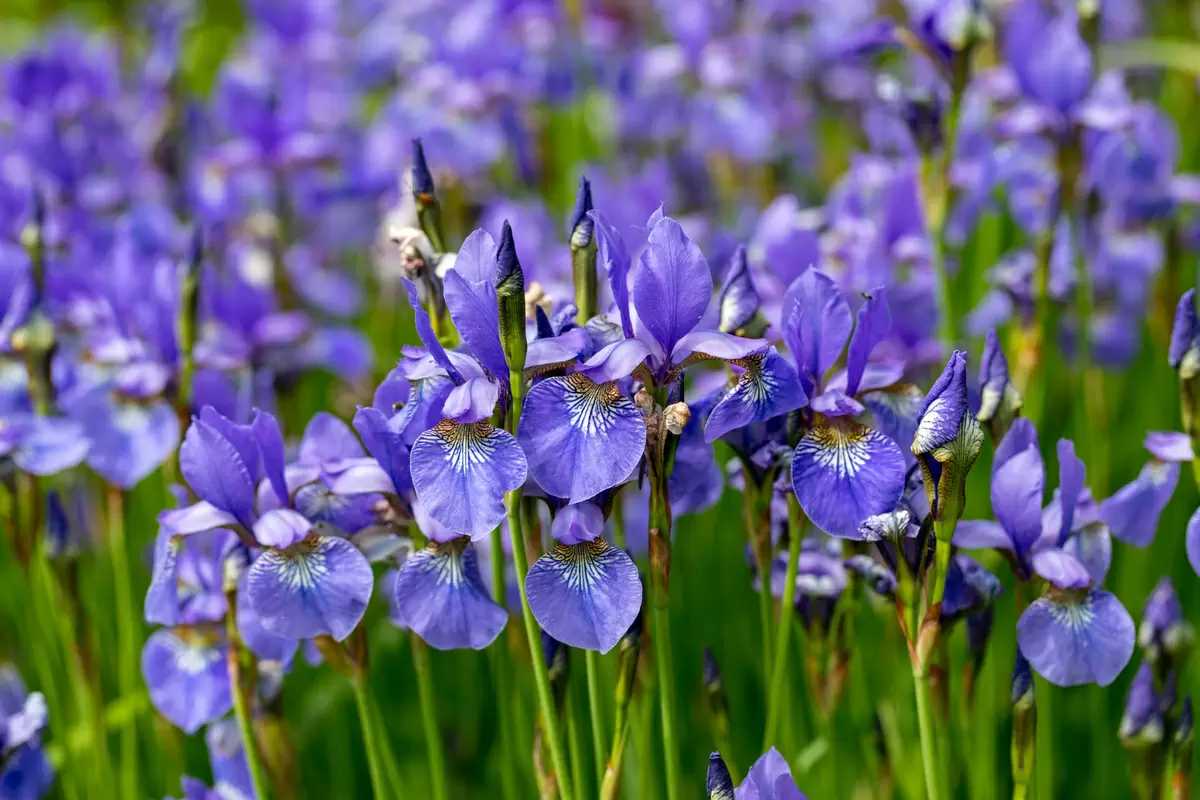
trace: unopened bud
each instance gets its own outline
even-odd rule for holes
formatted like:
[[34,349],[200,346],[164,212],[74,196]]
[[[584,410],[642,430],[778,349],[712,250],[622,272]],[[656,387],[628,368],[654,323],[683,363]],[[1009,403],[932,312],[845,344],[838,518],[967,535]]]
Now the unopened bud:
[[1018,651],[1012,677],[1012,698],[1013,720],[1011,752],[1011,760],[1014,783],[1020,787],[1028,787],[1032,777],[1036,750],[1036,729],[1037,715],[1033,679],[1029,664],[1023,655]]
[[652,394],[643,387],[636,392],[634,399],[635,406],[645,415],[648,416],[654,412],[655,402]]
[[734,800],[735,794],[731,775],[722,757],[719,752],[713,752],[710,756],[706,779],[706,791],[708,800]]

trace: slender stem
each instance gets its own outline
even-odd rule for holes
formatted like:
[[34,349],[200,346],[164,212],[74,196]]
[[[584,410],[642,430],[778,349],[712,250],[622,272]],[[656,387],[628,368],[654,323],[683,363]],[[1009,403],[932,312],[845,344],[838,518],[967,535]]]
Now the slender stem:
[[[488,648],[496,684],[496,695],[500,729],[499,747],[500,751],[502,792],[506,799],[516,798],[518,784],[512,748],[516,729],[512,720],[511,674],[508,649],[502,646]],[[490,533],[492,578],[492,600],[503,608],[507,608],[505,562],[501,530],[498,526]]]
[[626,529],[623,511],[623,495],[619,492],[614,499],[610,517],[613,527],[614,544],[623,550],[626,549]]
[[[571,800],[568,764],[545,661],[541,654],[540,629],[530,607],[525,585],[528,568],[521,513],[521,489],[505,493],[505,501],[514,566],[520,594],[522,615],[532,664],[538,701],[543,723],[544,738],[549,747],[553,769],[558,777],[559,794],[562,800]],[[518,370],[510,372],[511,406],[507,422],[510,434],[516,431],[522,407],[523,389],[523,375]]]
[[598,782],[602,781],[606,766],[606,757],[604,749],[606,740],[600,695],[599,662],[599,652],[590,649],[584,651],[589,713],[591,725],[593,752]]
[[444,751],[438,724],[436,704],[428,648],[424,641],[414,632],[411,636],[412,657],[415,671],[432,785],[434,800],[447,800],[449,795],[447,789]]
[[381,751],[381,733],[374,708],[374,701],[369,688],[367,676],[365,672],[351,678],[363,736],[373,794],[376,800],[394,797],[384,773],[384,761]]
[[649,510],[651,562],[651,601],[650,606],[655,660],[659,686],[660,708],[668,800],[678,800],[680,765],[675,733],[674,683],[669,613],[669,576],[671,523],[667,478],[660,466],[652,478]]
[[[753,481],[751,474],[751,466],[748,459],[743,462],[744,488],[744,515],[746,530],[751,542],[759,577],[759,604],[760,626],[762,633],[762,646],[761,661],[763,672],[764,690],[769,692],[772,685],[773,641],[771,581],[769,509],[764,530],[761,507],[761,493],[773,491],[769,481],[765,487]],[[768,702],[772,696],[768,693]]]
[[931,800],[942,800],[936,750],[936,730],[927,677],[918,669],[914,669],[913,675],[917,706],[923,769],[925,778],[927,797]]
[[795,596],[795,588],[802,537],[803,513],[794,494],[787,495],[789,545],[787,569],[781,602],[775,648],[775,657],[769,685],[770,690],[767,696],[767,719],[764,737],[763,751],[774,745],[782,704],[782,699],[787,673],[787,663],[790,647],[789,639],[792,626],[792,612]]
[[576,700],[576,692],[568,685],[564,705],[564,713],[566,720],[568,744],[571,762],[571,773],[570,777],[572,789],[576,797],[584,798],[587,794],[584,784],[585,761],[579,723],[579,709]]
[[617,709],[617,729],[614,736],[609,760],[604,773],[599,794],[600,800],[617,800],[619,795],[621,772],[624,754],[629,734],[629,725],[625,710]]
[[386,779],[392,795],[397,798],[401,798],[405,796],[403,785],[398,766],[389,744],[387,730],[383,715],[377,703],[372,702],[372,711],[378,738],[383,751],[382,763]]
[[252,662],[243,644],[237,625],[237,594],[234,590],[225,592],[228,605],[226,619],[226,632],[228,645],[227,664],[234,712],[254,793],[259,800],[268,800],[272,789],[253,728],[251,707],[254,690],[254,679]]
[[1053,762],[1056,755],[1054,751],[1056,737],[1055,732],[1054,685],[1035,675],[1035,691],[1037,702],[1037,713],[1036,752],[1034,777],[1036,784],[1036,798],[1054,798],[1054,782]]
[[[139,682],[138,667],[138,637],[135,629],[137,625],[132,596],[132,581],[128,560],[124,515],[123,491],[118,487],[109,485],[107,489],[107,510],[109,530],[108,548],[111,561],[117,617],[118,689],[121,696],[127,696],[137,691]],[[122,796],[132,798],[140,796],[138,763],[137,716],[131,716],[120,729],[120,755]]]

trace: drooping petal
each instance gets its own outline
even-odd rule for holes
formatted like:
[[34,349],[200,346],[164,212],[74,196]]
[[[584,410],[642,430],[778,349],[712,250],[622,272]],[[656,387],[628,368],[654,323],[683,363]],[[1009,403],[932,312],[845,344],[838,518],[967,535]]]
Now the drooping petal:
[[883,287],[878,287],[867,294],[865,302],[859,309],[853,334],[850,341],[847,353],[847,382],[845,393],[850,396],[857,394],[868,359],[872,351],[890,332],[891,318]]
[[607,275],[625,338],[633,338],[634,334],[630,313],[630,302],[628,282],[628,275],[632,267],[632,261],[622,237],[603,217],[597,209],[587,213],[595,223],[594,233],[597,244],[598,258]]
[[29,427],[20,435],[20,442],[13,455],[13,460],[20,471],[39,476],[49,476],[78,465],[87,457],[91,444],[83,425],[73,420],[62,418],[35,416],[30,421]]
[[624,551],[609,544],[603,538],[572,545],[559,544],[530,567],[525,584],[531,610],[541,626],[553,637],[570,646],[607,653],[616,644],[636,618],[642,602],[642,587],[636,566]]
[[706,441],[711,442],[733,430],[780,415],[805,406],[808,399],[791,364],[772,347],[764,353],[754,354],[733,362],[743,370],[732,390],[721,399],[708,418],[705,429]]
[[1033,553],[1031,559],[1034,571],[1040,576],[1061,589],[1083,589],[1089,585],[1091,577],[1086,567],[1073,556],[1062,550],[1051,547]]
[[179,421],[173,408],[163,400],[147,405],[114,402],[110,400],[103,404],[104,411],[84,420],[92,444],[87,457],[88,465],[110,483],[125,489],[131,489],[161,466],[174,452],[179,443]]
[[1179,464],[1151,461],[1144,466],[1135,480],[1121,488],[1110,497],[1101,502],[1100,517],[1118,539],[1129,544],[1141,547],[1147,546],[1153,541],[1161,514],[1171,497],[1178,483]]
[[816,269],[805,270],[791,285],[784,299],[781,314],[783,338],[797,363],[802,382],[807,392],[811,393],[840,355],[850,334],[852,321],[850,309],[833,280]]
[[838,419],[818,426],[808,433],[797,447],[793,457],[791,478],[796,497],[810,520],[820,529],[837,536],[854,539],[860,538],[859,523],[871,516],[891,511],[897,506],[904,488],[905,468],[904,456],[895,442],[877,431],[845,419]]
[[1017,625],[1018,643],[1021,651],[1035,671],[1057,686],[1073,686],[1091,683],[1106,686],[1116,678],[1129,661],[1134,648],[1135,630],[1132,618],[1114,595],[1102,590],[1066,592],[1056,597],[1044,596],[1035,600],[1023,614]]
[[257,800],[243,746],[236,722],[231,718],[222,720],[210,725],[204,733],[213,775],[214,790],[222,800]]
[[797,787],[787,762],[773,746],[755,762],[743,783],[735,789],[734,796],[735,800],[806,800]]
[[190,487],[202,501],[206,501],[214,507],[231,515],[242,525],[249,527],[253,524],[255,501],[255,486],[253,476],[239,449],[216,428],[200,419],[193,419],[179,451],[180,471]]
[[444,287],[446,305],[452,319],[468,351],[472,354],[499,380],[508,381],[508,366],[499,335],[499,312],[496,289],[492,281],[474,283],[469,282],[452,268],[445,274]]
[[692,331],[680,339],[671,354],[671,363],[677,366],[697,360],[712,358],[730,361],[746,357],[756,352],[765,350],[769,343],[762,339],[749,339],[718,331],[701,329]]
[[672,352],[677,342],[698,324],[712,298],[713,282],[708,264],[698,246],[686,236],[677,221],[665,216],[652,227],[648,239],[648,245],[641,256],[639,268],[634,275],[633,302],[642,323],[668,354]]
[[257,658],[269,661],[276,661],[285,665],[290,664],[299,647],[299,639],[280,636],[265,628],[253,605],[247,601],[247,585],[250,574],[248,570],[242,576],[238,590],[239,603],[237,609],[236,622],[241,640]]
[[349,541],[336,537],[312,535],[286,549],[266,549],[251,566],[246,581],[246,598],[267,630],[279,636],[296,639],[328,635],[341,642],[351,633],[363,616],[373,588],[373,575],[368,561]]
[[640,412],[614,382],[595,383],[580,372],[547,379],[530,389],[526,398],[518,434],[531,475],[546,492],[574,503],[583,501],[626,480],[636,468],[645,450],[646,427]]
[[1192,461],[1194,456],[1190,438],[1187,434],[1179,432],[1152,431],[1147,434],[1144,441],[1144,446],[1155,458],[1163,461],[1183,463]]
[[396,610],[409,627],[432,647],[443,650],[464,648],[483,649],[490,645],[500,633],[507,621],[507,615],[503,608],[494,602],[482,581],[474,547],[460,537],[449,542],[431,544],[405,561],[395,578],[394,593]]
[[468,535],[475,539],[485,536],[504,519],[503,493],[522,486],[528,473],[526,458],[515,437],[484,422],[462,425],[445,421],[418,437],[411,451],[410,467],[414,488],[421,503],[431,518],[452,531]]
[[1045,481],[1044,466],[1040,453],[1034,448],[1029,448],[1005,462],[992,476],[991,497],[993,512],[997,520],[1009,534],[1019,550],[1027,550],[1036,542],[1042,531],[1042,499]]
[[183,629],[161,629],[150,635],[143,649],[141,659],[143,677],[155,708],[174,724],[189,734],[195,733],[200,727],[225,715],[232,707],[224,644],[210,635]]

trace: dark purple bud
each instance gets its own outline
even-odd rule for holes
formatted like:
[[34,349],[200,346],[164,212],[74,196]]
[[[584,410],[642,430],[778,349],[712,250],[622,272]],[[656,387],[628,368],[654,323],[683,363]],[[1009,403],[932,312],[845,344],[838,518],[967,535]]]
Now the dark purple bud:
[[412,143],[412,170],[413,194],[419,203],[429,203],[435,201],[435,189],[433,177],[429,169],[424,152],[421,138],[413,138]]
[[[1189,289],[1180,298],[1177,307],[1169,345],[1168,362],[1172,368],[1180,369],[1186,356],[1191,355],[1193,360],[1198,357],[1197,348],[1200,343],[1200,321],[1197,317],[1195,305],[1195,289]],[[1195,372],[1197,364],[1191,364],[1191,371]]]
[[1162,713],[1162,699],[1155,690],[1153,672],[1149,662],[1144,662],[1138,671],[1130,687],[1118,735],[1124,744],[1150,744],[1160,742],[1164,736]]
[[1012,676],[1011,687],[1011,700],[1014,707],[1023,702],[1034,702],[1034,685],[1030,665],[1022,653],[1018,650]]
[[1193,626],[1184,618],[1182,606],[1169,578],[1163,577],[1147,599],[1138,633],[1138,644],[1145,651],[1147,660],[1153,664],[1164,658],[1173,661],[1188,651],[1194,642],[1195,634]]
[[707,691],[719,689],[722,682],[722,674],[719,665],[716,661],[711,647],[706,645],[703,651],[703,683]]
[[593,211],[593,206],[590,183],[586,177],[581,175],[571,219],[569,232],[570,245],[573,250],[582,250],[589,247],[593,239],[594,222],[588,212]]
[[706,780],[706,789],[708,800],[734,800],[735,795],[732,779],[728,769],[722,757],[719,752],[713,752],[710,756]]

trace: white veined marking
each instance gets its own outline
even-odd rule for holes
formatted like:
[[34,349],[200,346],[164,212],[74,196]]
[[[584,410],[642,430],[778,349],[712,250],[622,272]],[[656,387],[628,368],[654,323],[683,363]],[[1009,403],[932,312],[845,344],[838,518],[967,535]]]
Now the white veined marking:
[[1150,462],[1145,469],[1147,478],[1153,486],[1160,486],[1166,483],[1168,479],[1170,471],[1170,464],[1163,462]]
[[432,543],[425,552],[428,562],[424,568],[433,573],[438,584],[448,584],[455,589],[465,583],[465,572],[463,547],[456,542],[447,543]]
[[180,670],[190,675],[198,675],[206,671],[211,665],[219,660],[221,655],[219,651],[215,649],[189,643],[175,636],[171,636],[167,641],[175,661]]
[[440,439],[447,459],[456,472],[465,473],[472,468],[489,460],[497,446],[498,440],[490,423],[482,422],[467,424],[459,424],[449,420],[445,420],[433,429]]
[[823,426],[813,430],[802,440],[798,448],[798,454],[810,458],[825,470],[835,472],[838,478],[845,479],[854,477],[872,457],[869,448],[870,439],[880,434],[861,426],[849,431],[827,426]]
[[329,575],[329,570],[326,556],[327,542],[317,539],[312,543],[303,540],[294,551],[269,550],[260,557],[270,559],[268,566],[273,567],[283,586],[292,590],[310,590]]
[[614,425],[618,417],[617,409],[622,398],[614,383],[597,384],[581,374],[574,373],[566,377],[566,386],[565,401],[571,425],[587,435],[595,435],[605,433]]
[[1069,628],[1073,631],[1078,632],[1091,624],[1095,616],[1090,597],[1078,602],[1049,601],[1050,613],[1056,622]]
[[740,378],[735,393],[739,392],[744,394],[750,402],[756,405],[765,405],[778,384],[776,376],[763,370],[764,357],[760,356],[751,356],[734,363],[740,363],[746,370]]
[[574,545],[557,545],[551,554],[562,581],[569,589],[589,592],[592,586],[602,581],[608,574],[608,570],[602,559],[610,548],[609,544],[600,538],[589,542],[585,542]]

